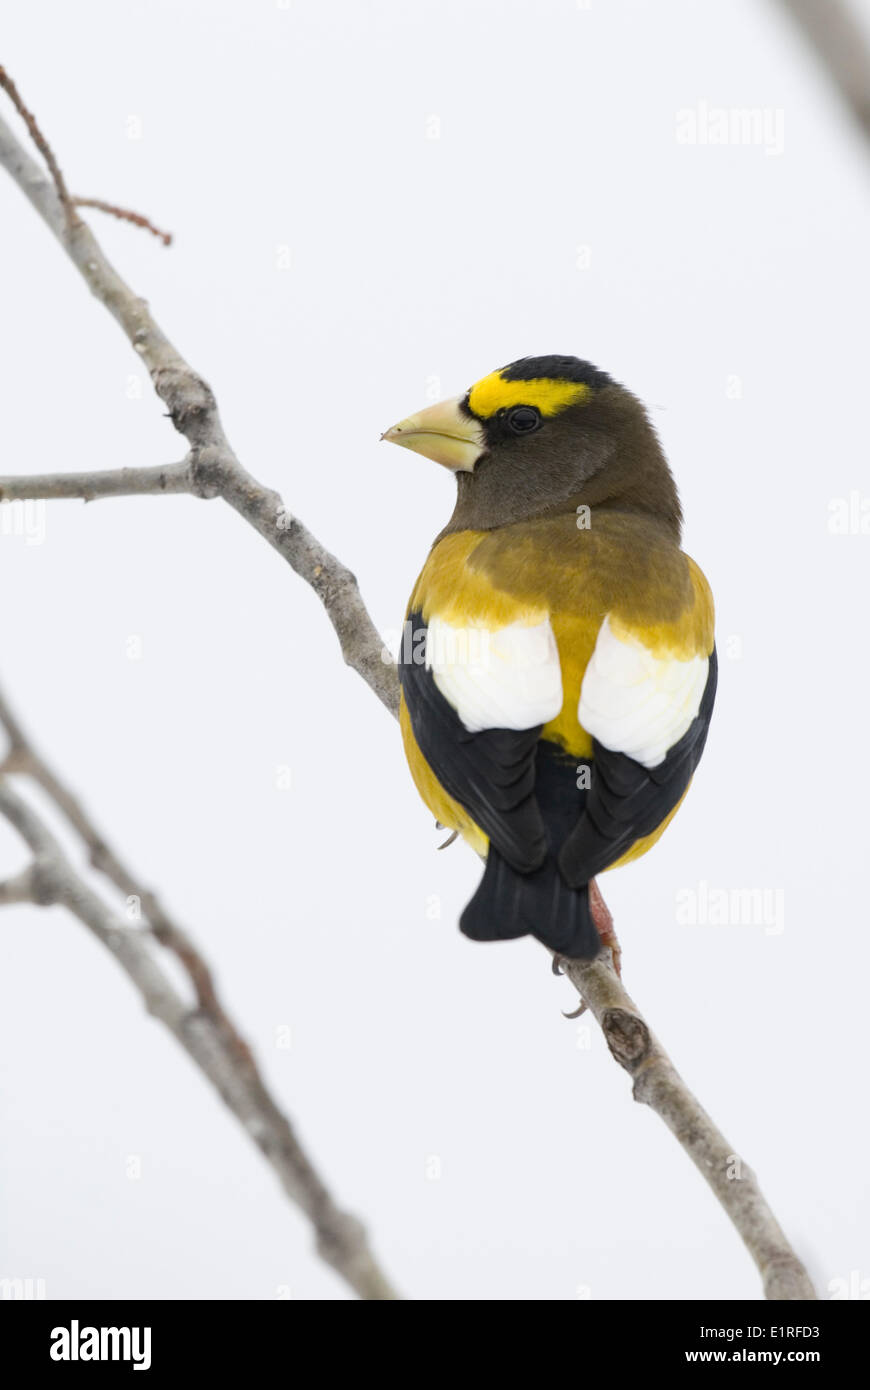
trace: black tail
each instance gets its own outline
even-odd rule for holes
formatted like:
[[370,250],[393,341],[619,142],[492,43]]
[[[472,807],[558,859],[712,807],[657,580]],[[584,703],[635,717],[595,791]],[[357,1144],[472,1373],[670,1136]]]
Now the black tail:
[[524,874],[513,869],[490,843],[483,879],[461,916],[460,929],[469,938],[480,941],[513,938],[528,934],[533,935],[555,952],[566,957],[590,959],[597,955],[600,945],[599,936],[590,912],[587,885],[571,889],[562,878],[552,853],[539,870]]

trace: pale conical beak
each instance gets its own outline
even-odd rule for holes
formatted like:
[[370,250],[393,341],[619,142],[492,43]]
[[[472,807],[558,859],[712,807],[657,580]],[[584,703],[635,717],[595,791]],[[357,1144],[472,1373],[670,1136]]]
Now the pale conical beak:
[[472,471],[485,446],[483,430],[480,423],[460,410],[460,398],[454,398],[426,408],[388,429],[381,438],[410,449],[431,459],[454,471]]

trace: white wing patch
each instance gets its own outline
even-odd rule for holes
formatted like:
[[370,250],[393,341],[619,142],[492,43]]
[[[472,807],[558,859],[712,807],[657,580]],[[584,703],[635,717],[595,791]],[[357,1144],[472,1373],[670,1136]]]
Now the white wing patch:
[[584,675],[577,717],[583,728],[606,748],[626,754],[649,768],[661,764],[670,748],[683,736],[698,712],[708,674],[708,658],[697,656],[685,661],[672,657],[658,658],[636,638],[620,639],[612,630],[606,617],[599,631],[594,651]]
[[426,644],[426,667],[432,671],[435,684],[471,733],[493,728],[525,730],[555,718],[562,706],[562,683],[557,644],[548,618],[532,626],[516,622],[493,631],[477,626],[455,627],[434,616],[429,620]]

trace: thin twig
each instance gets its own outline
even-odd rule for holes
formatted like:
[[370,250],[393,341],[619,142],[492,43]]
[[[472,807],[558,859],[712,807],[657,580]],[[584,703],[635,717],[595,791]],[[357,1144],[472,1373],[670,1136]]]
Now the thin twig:
[[75,207],[86,207],[99,210],[118,219],[126,221],[146,230],[163,242],[165,247],[171,245],[173,238],[172,234],[159,229],[145,216],[130,210],[100,199],[74,196],[71,201]]
[[146,216],[101,199],[70,195],[60,166],[34,115],[25,104],[13,80],[4,67],[0,64],[0,87],[6,91],[25,123],[34,143],[41,153],[52,176],[59,197],[71,225],[79,222],[74,208],[86,207],[98,210],[147,230],[168,247],[173,241],[172,234],[159,229]]
[[5,90],[27,126],[30,135],[44,159],[53,179],[56,191],[68,222],[72,227],[78,220],[61,169],[51,148],[31,111],[25,105],[13,80],[4,67],[0,64],[0,86]]
[[[168,1028],[223,1099],[275,1171],[287,1195],[307,1214],[315,1230],[317,1251],[364,1300],[388,1300],[397,1297],[373,1255],[360,1220],[338,1208],[288,1120],[271,1095],[251,1050],[218,997],[210,968],[186,932],[169,915],[152,892],[137,879],[94,825],[81,803],[34,748],[1,694],[0,719],[9,736],[9,750],[1,771],[28,774],[41,786],[86,844],[92,864],[127,898],[137,898],[145,926],[133,925],[96,894],[72,866],[43,822],[4,777],[0,777],[0,810],[28,844],[34,856],[32,864],[0,885],[0,905],[25,902],[66,906],[110,950],[139,991],[148,1011]],[[197,1003],[192,1007],[178,993],[160,961],[151,936],[182,962],[192,983]]]

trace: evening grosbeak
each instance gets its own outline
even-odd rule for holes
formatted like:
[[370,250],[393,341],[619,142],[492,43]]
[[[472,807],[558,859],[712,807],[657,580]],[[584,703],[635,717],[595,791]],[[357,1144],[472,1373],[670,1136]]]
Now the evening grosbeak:
[[597,873],[642,856],[658,840],[685,795],[703,749],[714,700],[717,675],[712,597],[705,576],[680,547],[682,513],[673,477],[642,403],[604,372],[572,356],[527,357],[482,378],[464,396],[428,407],[391,428],[382,436],[454,470],[458,489],[453,515],[435,540],[409,601],[399,660],[401,732],[413,780],[430,811],[486,858],[481,883],[459,920],[462,932],[476,940],[508,939],[531,933],[560,956],[591,959],[600,948],[587,886]]

